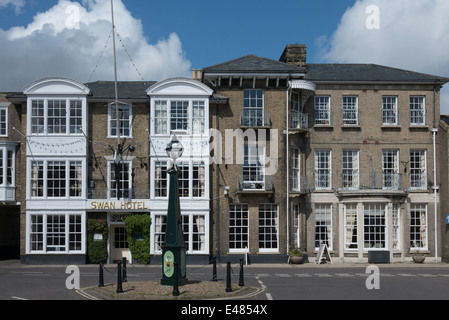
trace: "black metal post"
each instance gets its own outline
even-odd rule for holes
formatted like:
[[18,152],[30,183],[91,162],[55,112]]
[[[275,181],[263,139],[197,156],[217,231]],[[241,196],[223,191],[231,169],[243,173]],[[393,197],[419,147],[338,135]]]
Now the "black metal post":
[[122,282],[127,282],[127,277],[126,262],[127,261],[126,257],[123,257],[123,262],[122,267],[123,271],[122,276]]
[[226,287],[226,292],[232,292],[231,281],[231,263],[229,262],[227,262],[227,270]]
[[213,282],[217,282],[218,281],[217,278],[217,263],[216,259],[217,261],[216,257],[213,257],[213,276],[212,280]]
[[243,259],[240,259],[240,265],[239,282],[239,286],[242,287],[244,286],[244,278],[243,263]]
[[117,288],[116,293],[123,293],[122,284],[122,277],[121,262],[118,262],[117,279]]
[[174,264],[174,279],[173,292],[173,296],[177,297],[178,296],[180,295],[179,291],[178,276],[178,264],[176,261]]
[[99,282],[98,286],[100,287],[104,287],[104,279],[103,266],[103,262],[104,261],[100,260],[99,265]]

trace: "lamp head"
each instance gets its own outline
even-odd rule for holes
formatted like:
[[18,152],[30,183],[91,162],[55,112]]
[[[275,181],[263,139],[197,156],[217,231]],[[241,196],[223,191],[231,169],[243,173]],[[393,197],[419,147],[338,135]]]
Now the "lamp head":
[[176,135],[175,134],[172,138],[171,142],[167,145],[166,150],[167,155],[175,162],[176,162],[176,160],[182,156],[184,150],[183,146],[179,141]]

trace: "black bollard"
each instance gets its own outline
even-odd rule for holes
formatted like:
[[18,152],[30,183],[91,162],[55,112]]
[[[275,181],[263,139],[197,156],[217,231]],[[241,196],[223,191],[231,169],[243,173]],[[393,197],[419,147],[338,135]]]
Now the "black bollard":
[[125,256],[123,259],[122,270],[123,268],[122,278],[122,282],[127,282],[127,275],[126,264],[126,260],[127,260]]
[[103,260],[100,260],[99,265],[99,282],[98,287],[104,287],[104,281],[103,264]]
[[213,276],[212,280],[213,282],[217,282],[218,281],[217,278],[217,270],[216,261],[216,257],[213,257]]
[[244,286],[244,282],[243,265],[243,259],[240,259],[240,265],[239,282],[239,286],[242,287]]
[[121,262],[118,263],[117,278],[117,288],[116,293],[123,293],[122,284],[122,277]]
[[231,283],[231,263],[229,262],[227,262],[227,270],[226,287],[226,292],[232,292]]
[[173,296],[177,297],[178,296],[180,295],[179,291],[178,278],[178,264],[176,261],[174,264],[174,281],[173,292]]

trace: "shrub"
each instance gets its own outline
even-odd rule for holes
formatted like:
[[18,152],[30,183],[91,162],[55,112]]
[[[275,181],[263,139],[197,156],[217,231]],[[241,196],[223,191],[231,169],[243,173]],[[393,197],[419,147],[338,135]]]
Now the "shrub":
[[[108,257],[107,247],[108,235],[109,233],[107,225],[105,221],[98,220],[94,219],[88,219],[88,239],[87,243],[88,247],[87,251],[88,253],[88,262],[96,264],[101,260],[106,261]],[[94,234],[102,234],[102,240],[94,240]]]
[[131,252],[134,261],[138,263],[146,264],[150,264],[150,236],[151,218],[149,214],[137,214],[128,216],[125,220],[126,230],[127,231],[129,248]]

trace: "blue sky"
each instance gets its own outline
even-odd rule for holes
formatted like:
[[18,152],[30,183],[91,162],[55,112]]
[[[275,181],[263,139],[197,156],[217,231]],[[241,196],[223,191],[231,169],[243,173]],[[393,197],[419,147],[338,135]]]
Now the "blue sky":
[[[281,7],[277,1],[243,0],[229,0],[221,3],[208,0],[168,0],[160,1],[124,0],[125,5],[135,18],[142,21],[145,35],[149,42],[153,43],[166,38],[173,32],[180,37],[186,56],[192,63],[192,68],[200,68],[209,66],[248,54],[254,54],[277,60],[280,56],[287,43],[305,43],[308,47],[309,62],[320,62],[316,55],[315,40],[322,35],[331,36],[336,29],[342,16],[347,9],[354,4],[355,0],[322,1],[284,0]],[[0,10],[0,28],[4,30],[17,26],[25,26],[32,22],[37,12],[45,12],[57,4],[58,0],[50,0],[42,1],[32,0],[26,2],[17,14],[15,7],[11,5]]]
[[[319,0],[315,1],[295,0],[274,1],[248,0],[230,0],[223,2],[200,0],[166,0],[162,1],[114,0],[116,24],[121,39],[117,42],[119,80],[159,80],[175,76],[190,76],[190,69],[207,67],[249,54],[253,54],[277,60],[287,44],[301,43],[308,45],[308,63],[375,63],[420,72],[449,77],[449,0]],[[81,82],[113,79],[112,62],[112,42],[110,38],[110,0],[0,0],[0,65],[4,76],[0,78],[0,91],[19,91],[30,82],[46,76],[65,76]],[[449,114],[449,85],[442,90],[442,113]],[[368,28],[367,22],[374,17],[377,22],[376,28]],[[376,12],[368,10],[373,6],[377,8]],[[73,23],[75,13],[77,24]]]

